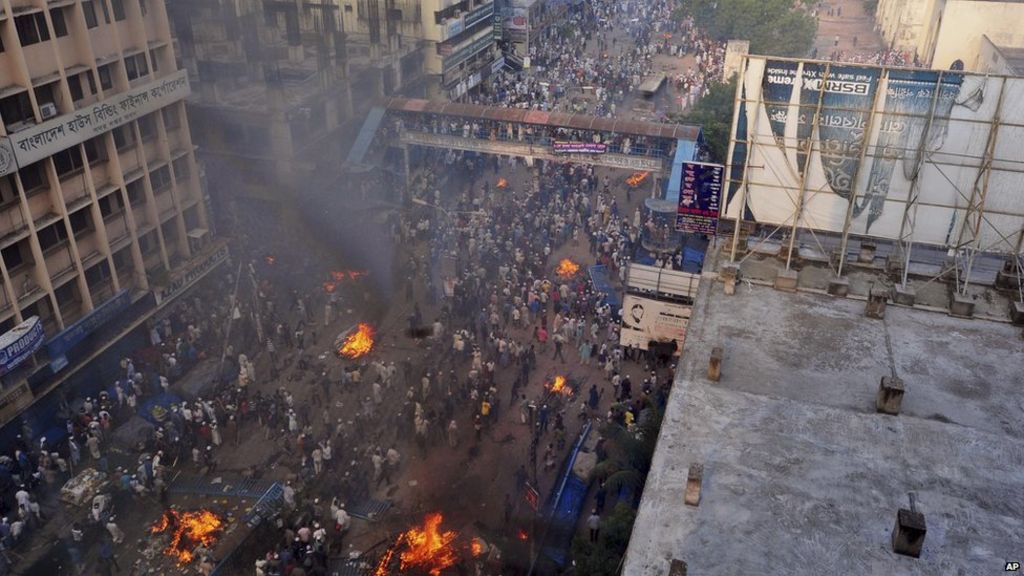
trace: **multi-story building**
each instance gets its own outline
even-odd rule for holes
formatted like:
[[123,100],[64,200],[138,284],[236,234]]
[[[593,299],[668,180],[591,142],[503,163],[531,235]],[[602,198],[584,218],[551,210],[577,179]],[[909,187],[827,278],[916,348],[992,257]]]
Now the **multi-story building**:
[[481,83],[502,62],[496,41],[501,31],[495,32],[495,0],[341,0],[350,51],[354,64],[361,57],[368,58],[368,64],[385,65],[381,94],[387,95],[400,90],[403,94],[436,98],[458,98]]
[[353,117],[353,98],[350,94],[340,7],[336,0],[167,0],[182,66],[187,70],[194,89],[188,103],[193,130],[211,189],[221,191],[224,197],[260,198],[271,201],[286,201],[299,185],[308,186],[313,175],[323,176],[339,165],[339,129]]
[[967,71],[986,72],[1003,69],[997,53],[1024,48],[1024,28],[1021,24],[1024,13],[1024,3],[1011,0],[880,0],[875,14],[878,29],[890,48],[906,51],[933,68],[946,69],[958,61]]
[[[43,331],[15,341],[19,354],[28,344],[34,352],[47,338],[52,370],[60,370],[67,362],[65,354],[91,330],[146,297],[158,300],[181,276],[194,270],[211,251],[207,207],[183,103],[189,91],[188,77],[177,69],[163,0],[1,0],[0,5],[0,295],[0,334],[36,316]],[[8,371],[13,353],[4,349],[0,371]],[[16,332],[1,339],[6,346],[20,335]]]

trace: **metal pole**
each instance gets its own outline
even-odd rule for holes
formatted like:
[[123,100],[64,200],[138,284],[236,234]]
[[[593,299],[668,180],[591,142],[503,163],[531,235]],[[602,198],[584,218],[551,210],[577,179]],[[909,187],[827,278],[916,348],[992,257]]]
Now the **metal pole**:
[[962,295],[966,295],[974,262],[977,252],[977,245],[980,239],[980,230],[981,224],[984,219],[984,207],[987,196],[989,180],[992,171],[991,167],[1000,125],[1000,117],[1006,89],[1006,78],[1004,77],[991,124],[984,162],[982,166],[982,187],[979,192],[976,184],[968,208],[968,216],[974,216],[974,223],[969,223],[965,217],[964,226],[961,230],[961,240],[969,224],[971,225],[972,238],[964,274],[962,290],[958,282],[957,290]]
[[[803,167],[800,179],[799,193],[795,213],[794,211],[790,239],[787,251],[786,270],[790,269],[792,253],[797,233],[797,229],[803,207],[803,198],[806,187],[806,178],[814,148],[815,127],[818,123],[830,69],[830,64],[826,63],[819,89],[819,96],[815,112],[812,118],[812,126]],[[803,63],[797,69],[798,78],[802,78],[803,72]],[[799,141],[797,144],[799,152]]]
[[[753,135],[756,131],[758,124],[762,93],[759,88],[757,101],[754,107],[754,119],[753,126],[748,128],[746,145],[747,149],[744,162],[742,179],[739,186],[740,202],[735,221],[730,257],[731,262],[735,263],[740,231],[746,206],[746,194],[748,183],[748,171],[750,167],[750,158],[753,152]],[[738,125],[741,104],[745,109],[749,108],[743,97],[743,90],[749,58],[745,57],[741,62],[741,68],[737,80],[737,85],[733,115],[733,127]],[[731,182],[732,162],[736,140],[731,134],[726,165],[726,181]]]
[[854,207],[857,194],[857,185],[866,157],[866,153],[872,138],[874,119],[879,97],[883,86],[887,85],[888,77],[888,69],[884,69],[874,92],[857,165],[852,179],[847,208],[840,247],[840,253],[836,276],[841,277],[847,253],[847,248]]
[[[919,178],[921,165],[924,161],[925,146],[933,123],[938,100],[943,88],[943,79],[944,71],[940,71],[925,128],[919,140],[917,149],[918,160],[905,208],[900,230],[898,243],[902,244],[905,257],[901,280],[901,288],[906,288],[908,273],[913,242],[911,237],[916,220],[916,205],[919,194]],[[909,233],[905,231],[909,222],[911,229]],[[913,209],[914,215],[910,215]]]

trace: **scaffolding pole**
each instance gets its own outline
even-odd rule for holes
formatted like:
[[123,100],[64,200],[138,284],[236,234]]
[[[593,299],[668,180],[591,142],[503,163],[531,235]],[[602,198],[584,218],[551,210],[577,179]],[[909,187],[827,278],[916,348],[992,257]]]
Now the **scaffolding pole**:
[[[812,120],[812,127],[807,142],[807,149],[803,167],[800,177],[800,185],[794,213],[787,253],[785,271],[790,270],[793,249],[804,204],[803,199],[806,187],[807,172],[810,166],[813,154],[816,130],[821,112],[825,90],[830,72],[831,64],[826,62],[821,79],[817,104]],[[802,62],[797,68],[797,78],[802,78],[804,66]],[[799,140],[797,146],[799,152]]]

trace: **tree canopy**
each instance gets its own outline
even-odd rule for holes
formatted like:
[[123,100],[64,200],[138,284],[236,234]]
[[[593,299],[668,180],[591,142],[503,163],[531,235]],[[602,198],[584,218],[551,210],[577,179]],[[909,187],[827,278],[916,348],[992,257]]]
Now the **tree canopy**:
[[816,33],[816,21],[806,12],[796,7],[793,0],[686,0],[676,12],[679,17],[692,16],[697,26],[719,42],[734,39],[750,40],[750,53],[774,56],[803,57],[811,50]]
[[730,137],[736,87],[736,80],[735,76],[728,84],[714,83],[710,85],[708,95],[700,98],[692,109],[680,115],[675,115],[672,119],[680,123],[699,125],[703,128],[704,137],[713,161],[721,163],[725,162]]

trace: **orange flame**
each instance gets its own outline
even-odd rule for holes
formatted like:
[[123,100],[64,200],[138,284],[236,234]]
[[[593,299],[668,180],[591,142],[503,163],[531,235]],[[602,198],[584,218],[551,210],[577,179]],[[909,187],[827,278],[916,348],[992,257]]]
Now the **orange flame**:
[[645,171],[639,171],[634,173],[625,180],[627,184],[632,187],[636,187],[643,183],[649,176],[651,172]]
[[559,264],[556,270],[557,275],[562,278],[571,278],[579,272],[580,266],[571,260],[569,259],[562,259]]
[[386,576],[390,574],[389,569],[396,552],[401,547],[405,548],[399,553],[400,563],[400,570],[404,571],[411,568],[428,573],[432,576],[440,576],[442,571],[455,565],[458,560],[458,555],[453,544],[458,535],[456,531],[441,531],[439,528],[443,520],[443,514],[435,512],[427,515],[422,528],[414,527],[399,535],[394,544],[380,559],[374,571],[374,576]]
[[496,188],[500,189],[504,189],[508,187],[508,183],[507,179],[502,177],[498,179],[496,186]]
[[150,528],[151,533],[161,533],[173,527],[172,539],[163,552],[165,555],[176,559],[179,567],[189,564],[194,558],[194,548],[200,545],[210,547],[216,542],[217,536],[223,526],[221,518],[212,512],[205,510],[189,512],[181,512],[174,510],[167,510],[159,521]]
[[553,381],[551,385],[550,390],[554,393],[560,393],[567,396],[572,394],[572,390],[566,386],[566,378],[563,376],[556,376]]
[[518,532],[517,537],[518,535],[519,540],[524,541],[528,540],[528,535],[526,531],[525,531],[521,529]]
[[268,255],[264,257],[265,261],[268,265],[274,265],[276,261],[276,257],[272,255]]
[[476,557],[481,556],[484,552],[484,543],[478,538],[474,538],[471,542],[470,548],[472,556]]
[[369,273],[366,271],[357,271],[350,270],[346,271],[332,271],[330,274],[333,280],[337,282],[342,281],[347,278],[353,280],[367,275]]
[[350,359],[356,359],[366,355],[373,349],[374,344],[375,330],[369,324],[363,323],[359,323],[357,331],[347,337],[345,341],[339,350],[339,354]]
[[335,282],[324,282],[323,284],[323,288],[326,293],[332,293],[336,291],[337,286]]

